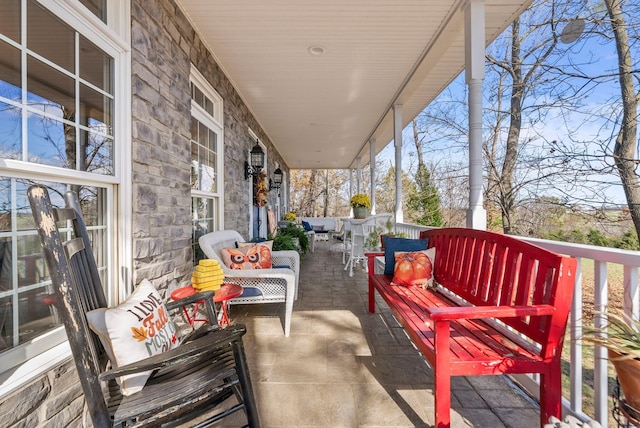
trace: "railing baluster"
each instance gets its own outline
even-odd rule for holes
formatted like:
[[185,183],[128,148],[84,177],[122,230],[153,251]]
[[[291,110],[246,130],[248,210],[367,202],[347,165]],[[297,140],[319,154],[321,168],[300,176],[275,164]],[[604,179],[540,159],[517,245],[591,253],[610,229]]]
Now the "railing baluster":
[[582,345],[578,340],[582,335],[582,314],[583,310],[582,275],[582,259],[578,258],[572,307],[570,314],[570,359],[571,363],[570,368],[570,409],[576,414],[582,414],[582,402],[583,386],[582,381],[583,377]]
[[[608,426],[608,370],[607,352],[605,348],[597,346],[594,349],[594,409],[595,419],[604,427]],[[597,312],[594,316],[594,325],[596,329],[603,328],[606,324],[606,318],[602,313],[607,309],[608,297],[607,262],[597,261],[594,264],[594,310]]]

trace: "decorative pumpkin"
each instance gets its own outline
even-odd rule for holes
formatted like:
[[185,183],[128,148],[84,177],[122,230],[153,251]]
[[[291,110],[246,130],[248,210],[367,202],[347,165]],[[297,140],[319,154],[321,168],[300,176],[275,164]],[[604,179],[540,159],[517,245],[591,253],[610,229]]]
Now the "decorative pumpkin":
[[434,272],[433,261],[435,257],[435,248],[414,252],[395,252],[395,268],[392,283],[396,285],[411,286],[421,286],[425,288],[432,286],[434,281]]

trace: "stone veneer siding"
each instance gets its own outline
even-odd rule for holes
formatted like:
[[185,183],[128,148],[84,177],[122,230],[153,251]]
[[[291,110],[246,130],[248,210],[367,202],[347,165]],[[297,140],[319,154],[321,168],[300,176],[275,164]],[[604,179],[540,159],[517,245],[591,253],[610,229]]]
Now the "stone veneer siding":
[[[224,198],[225,228],[239,231],[246,239],[249,235],[249,212],[253,201],[250,182],[244,179],[244,161],[253,144],[248,132],[250,127],[267,147],[268,171],[274,171],[276,161],[286,173],[285,163],[180,9],[173,0],[158,0],[154,1],[134,0],[132,4],[132,55],[133,177],[133,215],[135,283],[146,277],[161,287],[186,280],[192,268],[191,234],[190,161],[190,98],[189,75],[192,62],[224,100]],[[271,193],[270,202],[275,202],[275,194]]]
[[[132,212],[134,267],[134,283],[148,277],[161,291],[186,282],[192,270],[190,172],[190,68],[192,62],[222,97],[224,102],[224,194],[225,228],[239,231],[247,239],[249,235],[249,213],[252,203],[250,182],[244,179],[244,161],[253,144],[248,132],[250,127],[267,147],[268,171],[273,171],[277,161],[285,174],[289,172],[281,157],[175,2],[171,0],[131,0],[132,46],[132,173],[133,189]],[[61,365],[37,378],[0,401],[0,427],[81,427],[84,401],[73,361],[68,360]],[[270,202],[275,203],[275,192],[271,192]]]

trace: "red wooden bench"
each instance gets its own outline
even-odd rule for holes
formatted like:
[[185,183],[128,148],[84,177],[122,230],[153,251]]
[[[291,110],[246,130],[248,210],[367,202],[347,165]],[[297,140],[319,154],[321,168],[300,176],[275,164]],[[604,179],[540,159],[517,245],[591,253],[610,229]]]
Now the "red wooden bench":
[[382,296],[399,322],[434,369],[436,428],[450,427],[450,376],[540,373],[540,427],[544,425],[552,415],[561,418],[561,356],[563,340],[574,287],[576,261],[509,236],[479,230],[456,228],[443,228],[422,232],[421,237],[429,238],[429,247],[436,247],[434,267],[437,286],[429,289],[391,285],[392,275],[375,274],[375,258],[382,253],[368,253],[369,312],[375,312],[375,290]]

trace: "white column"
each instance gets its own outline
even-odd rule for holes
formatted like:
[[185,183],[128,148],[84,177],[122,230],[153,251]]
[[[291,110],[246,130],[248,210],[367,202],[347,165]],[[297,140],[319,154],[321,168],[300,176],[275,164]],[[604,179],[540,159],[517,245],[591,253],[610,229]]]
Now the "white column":
[[466,225],[471,228],[486,230],[486,212],[483,206],[482,160],[482,84],[485,72],[485,6],[483,0],[471,0],[465,10],[465,74],[469,92],[468,98],[469,104],[469,204]]
[[362,174],[361,159],[359,156],[357,159],[356,180],[356,193],[362,193]]
[[375,182],[375,144],[376,140],[372,138],[369,142],[370,146],[370,188],[371,210],[371,215],[376,214],[376,196],[375,187],[376,183]]
[[396,179],[395,188],[396,192],[395,205],[395,222],[399,223],[403,222],[402,191],[402,105],[393,105],[394,119],[394,136],[395,158],[395,165]]
[[[354,193],[353,188],[354,190],[353,179],[353,169],[349,169],[349,202]],[[348,216],[353,217],[353,208],[350,208],[350,212]]]

